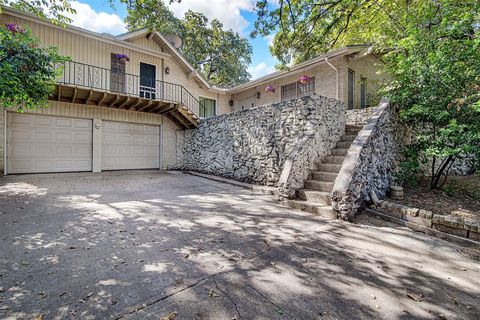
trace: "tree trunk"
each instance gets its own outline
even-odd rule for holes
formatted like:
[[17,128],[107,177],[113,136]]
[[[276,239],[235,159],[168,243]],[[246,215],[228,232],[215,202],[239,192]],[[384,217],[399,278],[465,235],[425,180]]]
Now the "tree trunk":
[[446,173],[445,171],[446,169],[452,167],[448,165],[451,163],[456,159],[452,156],[449,156],[440,166],[439,168],[432,177],[431,184],[431,189],[440,189],[439,183],[444,171],[447,176],[449,169]]

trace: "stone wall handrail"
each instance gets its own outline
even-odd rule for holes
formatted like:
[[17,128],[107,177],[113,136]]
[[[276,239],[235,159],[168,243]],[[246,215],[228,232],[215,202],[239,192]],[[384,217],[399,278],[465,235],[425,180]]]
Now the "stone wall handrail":
[[332,205],[338,212],[340,217],[344,219],[351,219],[357,211],[364,207],[366,202],[370,200],[370,195],[371,191],[383,196],[387,191],[391,181],[391,173],[395,165],[395,156],[396,144],[391,126],[391,122],[392,110],[387,99],[383,99],[372,113],[366,124],[358,134],[348,151],[339,173],[336,179],[332,192]]

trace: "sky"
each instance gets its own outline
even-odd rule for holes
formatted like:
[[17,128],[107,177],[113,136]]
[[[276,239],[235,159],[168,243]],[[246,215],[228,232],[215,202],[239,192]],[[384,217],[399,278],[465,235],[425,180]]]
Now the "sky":
[[[181,3],[174,3],[169,5],[176,17],[182,18],[185,12],[189,9],[202,13],[210,19],[216,18],[222,22],[225,28],[234,30],[247,38],[253,47],[252,62],[248,70],[252,76],[252,80],[275,71],[274,66],[276,62],[275,58],[271,56],[268,46],[271,40],[264,37],[250,38],[249,35],[254,26],[255,16],[252,10],[252,0],[182,0]],[[72,4],[77,13],[73,18],[73,25],[97,32],[104,32],[116,35],[126,32],[126,27],[123,21],[126,15],[126,11],[125,7],[117,2],[112,8],[107,0],[78,0]]]

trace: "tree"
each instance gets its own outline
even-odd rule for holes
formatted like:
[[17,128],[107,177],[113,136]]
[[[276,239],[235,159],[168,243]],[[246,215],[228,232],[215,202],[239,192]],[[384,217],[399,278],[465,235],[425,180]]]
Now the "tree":
[[385,85],[385,93],[390,96],[392,102],[401,106],[401,117],[413,126],[421,129],[412,143],[405,151],[408,156],[402,167],[410,169],[406,174],[420,170],[420,162],[430,162],[430,188],[441,188],[456,160],[464,155],[477,154],[476,160],[480,160],[480,85],[480,49],[478,35],[480,23],[480,3],[475,0],[282,0],[276,6],[267,0],[259,0],[255,6],[258,16],[252,36],[275,34],[271,51],[283,65],[300,62],[339,46],[351,44],[370,43],[384,56],[387,71],[393,76],[393,81]]
[[0,27],[0,104],[4,107],[8,108],[13,107],[18,107],[20,111],[24,109],[33,109],[47,106],[48,97],[54,90],[56,78],[61,74],[62,69],[57,67],[66,59],[59,55],[55,47],[44,48],[40,47],[37,39],[33,37],[28,30],[24,30],[21,26],[12,24]]
[[405,28],[406,17],[411,13],[410,2],[424,2],[429,0],[307,0],[280,0],[278,6],[267,0],[259,0],[256,5],[257,19],[255,23],[255,28],[251,35],[255,37],[259,35],[266,36],[274,33],[273,45],[271,48],[272,54],[276,56],[282,65],[301,62],[309,59],[318,54],[323,53],[341,45],[370,43],[384,47],[384,39],[400,38]]
[[432,3],[424,8],[422,15],[412,17],[403,39],[386,55],[387,69],[394,78],[388,89],[392,102],[402,106],[401,117],[414,127],[419,128],[419,132],[406,152],[407,156],[402,166],[414,171],[419,171],[422,163],[430,165],[430,188],[439,190],[446,181],[450,170],[457,159],[470,155],[476,156],[477,161],[480,160],[480,40],[478,36],[478,23],[479,5],[470,6],[452,0],[444,0],[437,3]]
[[[7,5],[19,10],[25,11],[40,17],[44,18],[48,18],[54,23],[64,25],[70,23],[71,19],[66,15],[71,14],[75,14],[76,12],[71,6],[71,1],[67,0],[0,0],[0,5]],[[0,12],[1,14],[1,7]]]
[[174,33],[179,35],[184,41],[182,53],[191,64],[212,84],[228,87],[246,82],[250,77],[247,68],[251,61],[252,47],[247,40],[231,30],[224,30],[221,22],[216,19],[209,21],[203,14],[187,10],[183,19],[176,18],[162,0],[123,0],[127,4],[128,14],[126,20],[129,29],[133,30],[145,27],[156,30],[164,34]]

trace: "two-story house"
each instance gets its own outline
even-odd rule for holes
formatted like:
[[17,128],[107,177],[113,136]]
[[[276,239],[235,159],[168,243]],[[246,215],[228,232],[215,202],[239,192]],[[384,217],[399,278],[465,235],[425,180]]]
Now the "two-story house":
[[[346,102],[350,108],[367,107],[378,86],[377,64],[382,62],[364,46],[344,47],[291,67],[289,71],[280,71],[229,89],[218,88],[208,83],[164,34],[144,29],[116,36],[101,34],[72,26],[62,27],[27,13],[4,7],[0,16],[0,25],[14,23],[31,30],[43,46],[56,46],[61,54],[71,58],[63,66],[63,74],[58,80],[54,93],[50,96],[47,108],[18,113],[13,110],[0,110],[0,168],[5,174],[24,173],[88,171],[135,169],[166,169],[175,165],[176,153],[176,131],[195,128],[202,118],[292,99],[308,95],[314,92]],[[308,76],[308,83],[298,81],[304,75]]]

